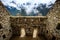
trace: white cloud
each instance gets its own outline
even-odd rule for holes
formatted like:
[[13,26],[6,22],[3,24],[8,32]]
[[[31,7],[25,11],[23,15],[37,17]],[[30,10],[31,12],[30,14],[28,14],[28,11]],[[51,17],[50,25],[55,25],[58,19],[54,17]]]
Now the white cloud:
[[[24,5],[24,6],[26,9],[27,15],[29,11],[30,12],[31,12],[33,8],[33,7],[37,7],[38,5],[38,4],[43,3],[41,4],[46,4],[49,9],[51,6],[49,8],[48,5],[50,5],[52,3],[53,5],[56,0],[1,0],[5,6],[9,6],[14,7],[18,10],[22,10],[20,8],[21,4],[25,3],[26,4],[28,2],[32,3],[30,4],[32,5]],[[36,3],[37,5],[33,5]],[[12,1],[13,1],[13,2],[12,3]],[[13,3],[14,2],[16,3]]]

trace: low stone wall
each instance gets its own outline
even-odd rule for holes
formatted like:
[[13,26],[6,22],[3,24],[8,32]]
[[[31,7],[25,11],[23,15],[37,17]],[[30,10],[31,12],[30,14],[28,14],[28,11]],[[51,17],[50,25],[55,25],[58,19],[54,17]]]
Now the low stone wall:
[[47,30],[46,29],[47,18],[43,16],[41,17],[24,17],[20,16],[22,17],[18,16],[18,17],[11,16],[10,19],[11,26],[13,31],[13,35],[16,36],[20,36],[21,34],[21,28],[24,28],[25,30],[25,34],[26,32],[25,36],[29,36],[33,37],[34,28],[35,30],[37,28],[38,29],[37,32],[37,37],[42,36],[40,35],[45,35]]

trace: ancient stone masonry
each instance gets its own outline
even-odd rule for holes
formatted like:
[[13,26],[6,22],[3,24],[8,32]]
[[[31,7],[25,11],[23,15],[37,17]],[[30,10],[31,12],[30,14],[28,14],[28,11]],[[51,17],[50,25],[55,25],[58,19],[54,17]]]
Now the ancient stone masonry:
[[0,40],[9,40],[9,39],[11,35],[11,31],[10,33],[11,30],[9,20],[9,15],[7,11],[1,2],[0,0]]
[[47,15],[48,19],[48,24],[47,28],[48,26],[47,30],[48,29],[50,34],[54,36],[55,36],[56,40],[60,40],[60,1],[58,0],[57,0]]
[[[8,39],[12,40],[60,40],[60,1],[58,0],[57,0],[51,9],[46,16],[41,16],[43,15],[37,16],[21,16],[18,12],[17,16],[11,16],[7,10],[3,5],[0,0],[0,40],[10,40]],[[18,37],[17,38],[17,39],[12,36],[20,36]],[[20,39],[21,37],[23,39]],[[30,39],[28,38],[31,37]],[[11,38],[13,39],[10,39]],[[18,38],[19,38],[19,39],[18,39]]]
[[16,36],[20,36],[21,34],[20,30],[21,32],[21,28],[24,28],[26,33],[26,36],[30,36],[33,37],[33,33],[34,29],[38,28],[36,29],[38,29],[37,33],[38,31],[37,36],[38,38],[39,36],[44,34],[44,36],[47,31],[46,28],[47,28],[46,26],[47,20],[47,18],[42,16],[34,16],[36,17],[32,16],[27,16],[29,17],[25,16],[26,17],[22,16],[18,16],[14,17],[16,16],[11,16],[10,18],[11,26],[13,31],[13,35]]

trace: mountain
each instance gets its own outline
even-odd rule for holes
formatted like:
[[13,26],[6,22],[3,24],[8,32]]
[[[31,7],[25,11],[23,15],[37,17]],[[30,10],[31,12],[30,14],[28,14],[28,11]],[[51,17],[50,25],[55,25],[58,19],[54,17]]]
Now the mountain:
[[[53,0],[42,0],[44,1],[40,0],[36,0],[38,1],[34,0],[33,1],[31,0],[22,0],[24,1],[20,0],[6,0],[8,1],[4,0],[1,0],[2,2],[10,13],[12,14],[10,15],[14,15],[14,16],[18,13],[22,15],[23,16],[37,16],[37,14],[40,13],[44,16],[46,15],[52,6],[55,2],[56,0],[51,1]],[[38,13],[37,13],[37,12],[38,12]]]
[[[15,7],[5,6],[7,9],[11,14],[11,15],[15,15],[14,16],[18,13],[19,13],[23,16],[27,16],[25,8],[23,7],[21,7],[21,10],[17,10]],[[43,17],[44,16],[49,12],[50,8],[48,8],[49,7],[53,5],[54,4],[47,5],[49,6],[47,7],[46,8],[46,4],[39,4],[37,8],[36,9],[40,12],[38,13],[42,13]],[[33,9],[32,11],[28,16],[37,16],[37,14],[36,12],[35,14]],[[24,8],[24,9],[23,10],[23,8]]]
[[13,7],[8,8],[10,7],[9,6],[5,6],[10,13],[10,14],[15,16],[17,13],[20,13],[20,11]]
[[[54,5],[52,4],[48,5],[48,7],[46,7],[46,4],[39,4],[39,5],[36,9],[41,13],[42,13],[43,16],[45,16],[49,11],[52,6]],[[49,6],[50,8],[48,8]]]

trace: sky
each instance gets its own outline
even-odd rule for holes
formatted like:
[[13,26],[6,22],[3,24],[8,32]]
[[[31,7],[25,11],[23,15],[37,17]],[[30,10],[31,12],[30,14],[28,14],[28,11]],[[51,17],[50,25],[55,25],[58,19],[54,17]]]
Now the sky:
[[[1,0],[4,5],[9,7],[9,8],[13,7],[16,8],[16,9],[21,11],[21,7],[25,8],[26,12],[27,15],[31,13],[32,10],[34,10],[35,13],[40,12],[36,9],[34,9],[32,8],[37,8],[39,5],[40,4],[42,3],[44,5],[45,3],[47,8],[51,8],[53,6],[49,6],[50,4],[54,4],[56,0]],[[43,9],[42,6],[41,9]]]

